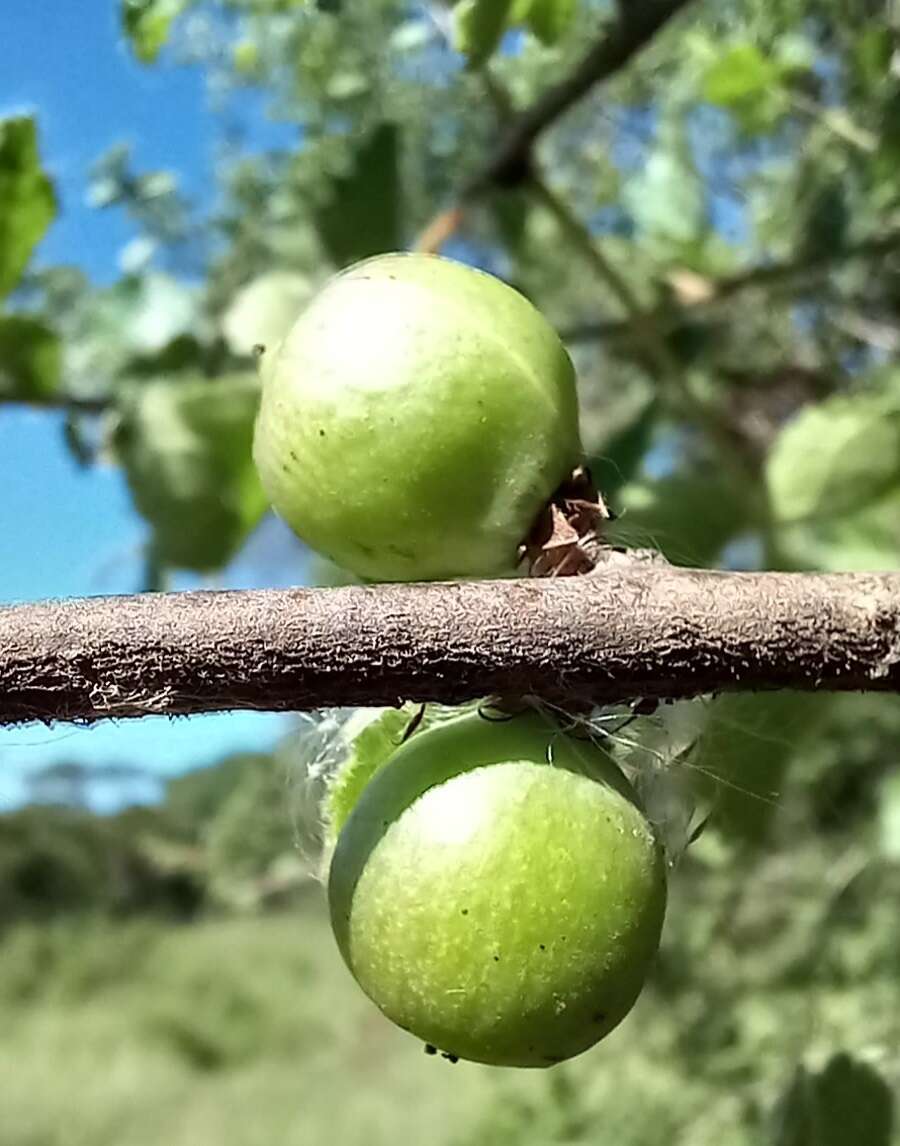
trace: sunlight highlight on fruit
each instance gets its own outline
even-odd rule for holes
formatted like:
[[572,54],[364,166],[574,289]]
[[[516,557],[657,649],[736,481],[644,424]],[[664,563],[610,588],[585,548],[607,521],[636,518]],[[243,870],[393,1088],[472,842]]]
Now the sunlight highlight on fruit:
[[262,363],[262,400],[255,434],[254,457],[264,487],[275,509],[310,547],[364,579],[380,581],[511,575],[518,564],[518,548],[555,491],[582,459],[573,365],[551,325],[520,293],[490,275],[434,255],[394,254],[363,261],[333,278],[302,313],[281,346],[266,349]]
[[328,877],[333,928],[342,954],[361,987],[392,1021],[448,1055],[496,1065],[547,1067],[587,1050],[616,1027],[635,1003],[658,945],[667,896],[663,852],[627,781],[597,746],[570,740],[536,714],[529,714],[500,724],[469,714],[414,735],[369,782],[339,834]]

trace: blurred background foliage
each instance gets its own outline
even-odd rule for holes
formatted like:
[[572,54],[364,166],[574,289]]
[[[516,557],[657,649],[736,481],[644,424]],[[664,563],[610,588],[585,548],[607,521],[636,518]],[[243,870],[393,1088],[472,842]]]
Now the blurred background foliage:
[[[33,252],[60,208],[40,150],[40,111],[0,119],[0,401],[63,412],[66,444],[82,466],[120,466],[148,530],[143,589],[163,589],[181,569],[214,575],[240,553],[267,513],[248,453],[257,389],[252,347],[274,342],[319,283],[351,260],[418,241],[501,274],[535,301],[561,330],[579,370],[586,445],[598,483],[618,513],[616,539],[660,547],[674,562],[740,569],[898,569],[900,558],[900,10],[892,0],[617,0],[463,0],[455,6],[387,0],[121,0],[121,35],[147,68],[199,67],[213,97],[262,99],[272,119],[294,127],[292,145],[268,150],[226,132],[209,198],[190,202],[173,171],[138,171],[126,145],[98,157],[88,192],[97,211],[123,213],[136,230],[119,281],[98,287],[74,266],[45,266]],[[894,1099],[900,1086],[900,707],[895,697],[809,697],[786,693],[702,701],[629,728],[614,749],[655,774],[650,793],[670,825],[684,819],[667,932],[654,977],[632,1018],[594,1052],[545,1074],[518,1075],[428,1059],[361,998],[339,963],[303,849],[304,813],[295,809],[301,734],[273,755],[236,756],[164,784],[151,804],[101,815],[91,809],[96,772],[64,761],[33,775],[26,805],[0,816],[0,1138],[5,1146],[395,1142],[403,1135],[447,1146],[510,1146],[561,1142],[887,1146],[900,1140]],[[633,38],[633,57],[540,133],[528,163],[491,177],[490,163],[523,109],[542,107],[591,49]],[[682,9],[656,36],[638,34],[666,9]],[[136,778],[127,766],[105,779],[126,791]],[[341,572],[313,565],[324,584]]]

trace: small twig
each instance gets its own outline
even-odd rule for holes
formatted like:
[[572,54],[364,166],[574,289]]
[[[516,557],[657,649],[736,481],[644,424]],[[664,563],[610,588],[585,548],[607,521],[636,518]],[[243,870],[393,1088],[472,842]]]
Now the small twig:
[[[664,304],[652,310],[653,318],[666,330],[674,328],[686,318],[705,313],[751,290],[792,287],[799,281],[821,277],[843,263],[863,259],[880,259],[900,252],[900,229],[894,229],[844,246],[830,247],[820,246],[814,254],[798,259],[760,264],[729,276],[706,279],[706,290],[696,292],[695,302],[682,301],[680,305]],[[560,332],[566,341],[573,342],[633,337],[635,333],[635,319],[583,323]]]
[[483,167],[470,178],[462,192],[462,198],[475,197],[492,188],[519,184],[527,177],[534,146],[538,138],[596,86],[621,72],[691,0],[644,0],[619,6],[617,19],[591,48],[568,76],[545,92],[513,121],[499,145]]

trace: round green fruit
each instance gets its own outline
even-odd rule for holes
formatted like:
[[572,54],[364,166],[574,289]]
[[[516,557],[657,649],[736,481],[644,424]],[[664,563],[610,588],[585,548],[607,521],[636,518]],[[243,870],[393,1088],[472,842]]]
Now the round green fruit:
[[535,713],[498,724],[470,714],[413,735],[370,780],[340,831],[328,874],[332,925],[343,957],[363,990],[392,1021],[450,1056],[504,1066],[549,1066],[583,1052],[612,1030],[633,1007],[658,946],[667,896],[663,850],[625,778],[596,746],[566,737]]
[[571,361],[552,327],[523,296],[494,277],[435,255],[394,254],[363,261],[333,278],[302,313],[280,346],[263,355],[261,403],[253,452],[262,483],[275,510],[310,547],[362,578],[379,581],[501,576],[515,573],[518,549],[551,496],[582,459],[575,380]]

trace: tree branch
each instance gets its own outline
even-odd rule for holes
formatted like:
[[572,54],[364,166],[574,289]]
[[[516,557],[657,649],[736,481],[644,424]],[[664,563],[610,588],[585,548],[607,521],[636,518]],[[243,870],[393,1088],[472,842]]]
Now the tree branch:
[[462,198],[472,198],[491,188],[518,184],[527,176],[532,149],[538,137],[590,91],[593,86],[610,78],[625,67],[675,15],[688,6],[693,0],[642,0],[620,5],[616,21],[604,36],[593,46],[565,79],[545,92],[513,121],[493,155],[463,188]]
[[725,573],[638,565],[625,560],[587,577],[278,591],[176,593],[51,602],[0,608],[0,724],[56,720],[90,722],[106,718],[244,709],[301,710],[336,705],[380,705],[408,700],[456,703],[488,694],[541,696],[556,700],[609,702],[637,697],[689,697],[713,691],[740,689],[900,690],[900,574],[841,574]]
[[790,286],[801,280],[816,278],[831,273],[836,266],[856,260],[881,259],[900,252],[900,229],[894,228],[877,235],[870,236],[855,243],[831,248],[820,247],[814,254],[801,258],[760,264],[721,278],[705,278],[696,275],[695,298],[691,301],[682,300],[676,305],[666,305],[623,320],[580,324],[560,333],[564,340],[574,342],[634,334],[637,327],[649,317],[666,327],[675,326],[686,318],[731,300],[748,290]]

